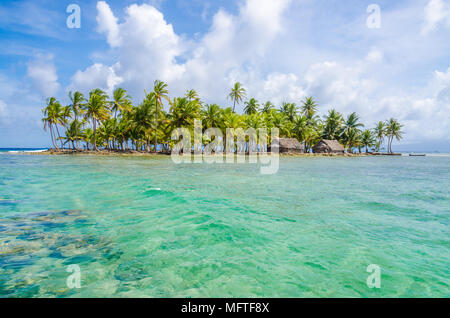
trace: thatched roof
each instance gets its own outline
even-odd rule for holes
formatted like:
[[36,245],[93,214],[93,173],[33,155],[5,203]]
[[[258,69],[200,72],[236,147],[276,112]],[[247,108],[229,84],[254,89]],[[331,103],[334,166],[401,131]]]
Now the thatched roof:
[[282,148],[287,149],[291,149],[302,150],[303,148],[303,146],[297,139],[293,138],[279,138],[279,147]]
[[345,148],[336,140],[324,140],[326,139],[322,140],[315,146],[319,146],[322,144],[326,146],[332,151],[345,151]]

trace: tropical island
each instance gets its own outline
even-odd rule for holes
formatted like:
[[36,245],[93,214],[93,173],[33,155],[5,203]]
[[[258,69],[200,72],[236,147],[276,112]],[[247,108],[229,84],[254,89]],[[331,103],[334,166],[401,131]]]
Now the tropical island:
[[[403,139],[402,125],[394,118],[379,122],[371,129],[365,127],[357,113],[353,112],[346,117],[334,109],[329,110],[327,115],[320,117],[317,112],[318,106],[313,97],[306,97],[299,106],[292,102],[285,102],[277,109],[270,100],[261,105],[254,97],[247,100],[246,90],[240,82],[236,82],[228,96],[232,103],[233,107],[223,108],[216,104],[205,104],[195,90],[188,90],[183,97],[170,98],[167,84],[156,79],[153,89],[139,105],[133,105],[131,97],[124,88],[116,88],[111,99],[103,90],[97,88],[90,91],[89,96],[85,96],[79,91],[69,93],[70,105],[64,106],[54,97],[48,98],[43,113],[44,130],[49,131],[53,148],[49,153],[98,152],[118,153],[122,152],[151,153],[169,153],[176,143],[170,138],[174,129],[181,127],[193,130],[195,120],[202,120],[202,129],[217,128],[224,132],[227,128],[238,129],[278,128],[280,137],[300,143],[302,153],[309,154],[314,152],[314,146],[338,145],[349,154],[379,154],[383,149],[388,154],[393,154],[392,147],[393,141]],[[244,114],[235,113],[235,107],[244,102]],[[165,112],[163,100],[169,104],[169,110]]]

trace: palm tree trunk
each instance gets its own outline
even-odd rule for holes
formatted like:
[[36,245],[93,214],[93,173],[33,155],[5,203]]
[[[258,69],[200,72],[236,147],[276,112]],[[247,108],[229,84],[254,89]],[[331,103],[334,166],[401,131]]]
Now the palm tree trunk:
[[388,147],[391,149],[391,153],[395,153],[392,151],[392,144],[394,141],[394,136],[391,136],[391,145]]
[[156,101],[156,105],[155,122],[155,133],[154,150],[156,153],[157,149],[157,128],[158,122],[157,124],[158,118],[158,103],[159,103],[157,99]]
[[149,137],[146,144],[147,152],[150,152],[151,138]]
[[59,138],[61,138],[59,132],[58,126],[56,123],[55,125],[58,137],[58,139],[59,139],[61,144],[61,148],[63,148],[62,140]]
[[53,130],[53,128],[52,124],[48,125],[50,126],[50,130],[52,143],[54,148],[58,149],[57,143],[55,142],[55,138]]
[[388,150],[387,148],[389,154],[390,153],[391,153],[390,141],[390,137],[388,137],[388,146],[387,144]]
[[76,145],[76,150],[78,150],[79,146],[78,131],[77,115],[75,112],[75,129]]
[[387,153],[390,153],[390,138],[388,135],[387,146]]
[[96,141],[96,121],[97,120],[93,119],[93,132],[94,146],[94,150],[97,151],[98,151]]

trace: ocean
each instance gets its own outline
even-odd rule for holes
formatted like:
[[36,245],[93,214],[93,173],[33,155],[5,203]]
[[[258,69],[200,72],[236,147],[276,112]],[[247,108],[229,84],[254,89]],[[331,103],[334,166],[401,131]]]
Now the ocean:
[[[261,176],[259,166],[250,164],[174,164],[169,157],[39,156],[3,153],[0,157],[0,297],[450,297],[450,156],[404,157],[281,157],[279,173]],[[81,289],[67,283],[74,268],[79,270]],[[374,266],[379,269],[379,287],[369,284]]]

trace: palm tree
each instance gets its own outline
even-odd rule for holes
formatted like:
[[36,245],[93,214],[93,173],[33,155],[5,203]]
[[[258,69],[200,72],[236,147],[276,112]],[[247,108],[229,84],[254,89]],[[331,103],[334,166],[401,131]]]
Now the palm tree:
[[245,104],[244,113],[248,115],[257,113],[259,108],[259,105],[257,100],[253,98],[252,98],[247,102]]
[[[226,145],[225,138],[227,138],[227,130],[228,128],[233,129],[237,129],[242,127],[243,125],[243,116],[240,115],[235,113],[230,109],[229,108],[229,112],[228,109],[224,111],[222,124],[220,128],[223,134],[224,142],[224,150],[226,151],[230,151],[230,153],[233,149],[226,149]],[[234,149],[234,151],[238,150]]]
[[374,146],[375,142],[375,139],[372,131],[370,130],[364,130],[361,137],[361,146],[365,147],[366,149],[366,153],[368,153],[368,148]]
[[309,120],[313,118],[317,111],[317,107],[318,107],[316,103],[312,97],[308,97],[302,102],[301,111],[302,115],[306,117]]
[[66,130],[69,123],[69,119],[73,118],[72,117],[72,110],[71,106],[64,106],[65,107],[62,107],[61,116],[62,122],[62,124]]
[[[290,128],[290,123],[291,123],[288,118],[285,114],[280,112],[275,112],[277,113],[273,113],[273,115],[270,120],[272,121],[268,124],[279,129],[280,138],[281,137],[290,137],[292,132]],[[268,126],[268,128],[272,128],[270,127]]]
[[359,122],[359,116],[354,112],[349,115],[348,116],[344,123],[344,125],[341,137],[343,138],[343,143],[348,143],[350,137],[350,142],[353,142],[350,149],[349,150],[352,154],[352,148],[358,146],[360,154],[361,152],[361,147],[358,143],[358,141],[360,141],[361,134],[361,130],[359,128],[364,126],[363,124]]
[[358,147],[360,146],[361,142],[361,138],[360,131],[357,129],[352,127],[346,130],[345,131],[343,135],[343,141],[347,148],[350,153],[353,153],[353,148]]
[[[120,112],[121,116],[123,117],[125,113],[129,113],[131,111],[132,107],[131,96],[128,95],[126,90],[122,88],[117,88],[113,93],[113,100],[109,103],[111,103],[111,111],[114,112],[114,119],[116,119],[114,123],[115,124],[114,129],[115,131],[117,128],[118,123],[117,118],[117,112]],[[115,147],[115,137],[113,140],[113,147]]]
[[[74,115],[74,121],[77,122],[78,120],[78,116],[82,114],[83,110],[83,104],[85,101],[84,95],[81,92],[77,91],[75,93],[69,92],[69,97],[71,101],[70,107]],[[75,133],[78,137],[79,134],[79,130],[78,132],[79,125],[75,125],[75,129],[76,129]],[[79,145],[79,141],[77,138],[76,143],[76,148],[78,151]]]
[[222,110],[219,105],[214,104],[210,104],[206,106],[206,107],[202,112],[202,116],[203,122],[206,128],[217,128],[221,125],[222,117]]
[[262,112],[263,113],[267,113],[265,114],[269,113],[270,110],[275,108],[275,107],[272,102],[268,101],[263,105]]
[[331,140],[336,140],[340,138],[342,134],[343,126],[343,118],[341,114],[334,109],[332,109],[325,118],[324,121],[325,121],[325,125],[323,133],[323,138]]
[[386,126],[384,122],[380,121],[379,121],[374,129],[375,137],[378,139],[377,148],[376,150],[379,152],[386,134]]
[[117,123],[117,119],[115,118],[109,118],[104,121],[104,122],[100,130],[100,127],[99,130],[99,134],[106,143],[106,149],[112,149],[114,145],[113,144],[115,139]]
[[309,134],[309,127],[307,123],[307,118],[304,116],[297,116],[294,121],[294,132],[296,137],[299,141],[304,143],[304,147],[305,153],[307,149],[306,140],[306,135]]
[[158,122],[158,107],[163,107],[162,100],[163,99],[167,100],[170,104],[170,100],[168,94],[169,93],[167,89],[168,85],[160,80],[156,80],[154,84],[154,88],[153,92],[155,97],[156,102],[155,123],[155,130],[154,149],[155,153],[157,150],[157,142]]
[[189,100],[187,101],[193,101],[195,100],[199,102],[200,100],[198,93],[193,89],[186,91],[185,97]]
[[93,134],[93,130],[91,128],[87,128],[83,131],[82,135],[82,139],[86,144],[87,151],[88,150],[90,149],[90,144],[94,142]]
[[363,124],[359,122],[359,116],[354,112],[347,117],[347,118],[344,124],[344,132],[350,129],[357,129],[364,126]]
[[245,97],[246,99],[246,91],[242,84],[238,82],[236,82],[229,95],[228,96],[233,102],[233,112],[235,112],[235,108],[236,104],[239,104]]
[[401,130],[403,126],[396,119],[392,118],[386,122],[386,134],[388,138],[388,152],[393,154],[392,149],[392,143],[394,138],[400,141],[403,137],[403,131]]
[[295,118],[297,115],[297,107],[295,103],[291,103],[283,102],[283,103],[280,109],[280,112],[286,115],[287,119],[292,122],[293,122]]
[[101,97],[106,100],[108,99],[108,97],[107,93],[103,91],[103,90],[99,88],[96,88],[92,90],[91,89],[90,96],[95,94],[96,95],[100,96]]
[[183,127],[188,128],[192,128],[194,125],[194,120],[199,117],[201,106],[199,102],[195,100],[190,101],[186,98],[175,98],[172,103],[169,115],[170,125],[173,129]]
[[[60,103],[53,97],[47,98],[47,103],[46,107],[42,110],[45,117],[42,120],[44,124],[44,130],[46,131],[47,127],[49,127],[51,138],[53,145],[56,149],[59,149],[57,143],[57,139],[60,139],[58,128],[58,124],[63,124],[62,113],[62,107]],[[54,132],[53,127],[55,127],[58,138]]]
[[133,114],[132,123],[130,131],[131,134],[136,141],[136,149],[137,147],[137,139],[145,140],[146,144],[147,151],[150,152],[150,148],[152,135],[152,129],[156,135],[156,131],[154,129],[154,120],[157,107],[157,104],[154,92],[150,92],[146,97],[142,103],[135,110]]
[[106,106],[107,104],[106,98],[106,94],[102,94],[102,92],[98,90],[95,90],[91,92],[89,100],[86,106],[86,110],[85,117],[92,120],[93,130],[93,136],[94,150],[98,152],[97,144],[96,131],[97,127],[97,123],[105,120],[109,118],[109,112]]
[[72,121],[68,128],[65,132],[65,137],[61,138],[66,141],[65,142],[64,144],[69,143],[69,145],[72,144],[72,149],[77,149],[75,143],[76,142],[80,139],[78,132],[82,130],[81,129],[82,124],[77,120],[73,120],[75,121]]
[[117,114],[118,110],[122,115],[126,112],[130,112],[132,107],[131,98],[127,93],[126,89],[121,88],[117,88],[113,93],[113,101],[111,101],[111,111],[114,112],[114,118],[117,118]]

